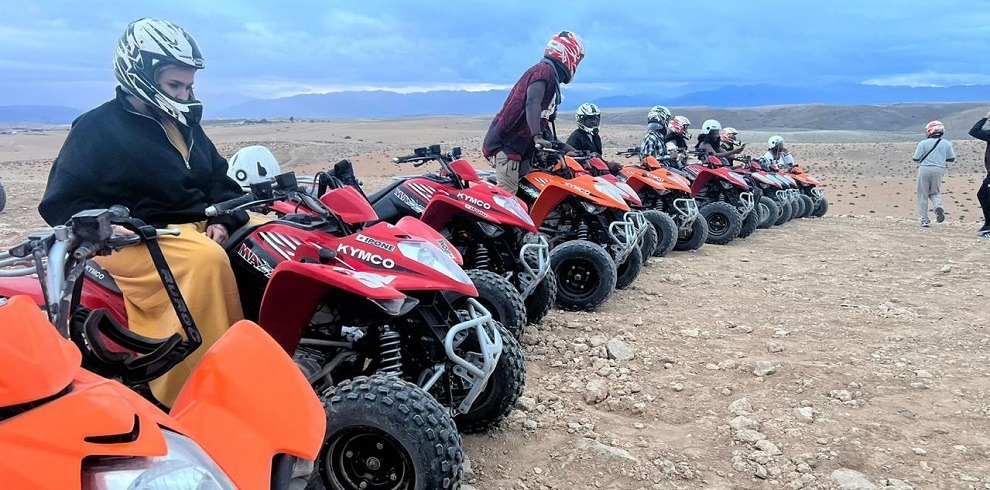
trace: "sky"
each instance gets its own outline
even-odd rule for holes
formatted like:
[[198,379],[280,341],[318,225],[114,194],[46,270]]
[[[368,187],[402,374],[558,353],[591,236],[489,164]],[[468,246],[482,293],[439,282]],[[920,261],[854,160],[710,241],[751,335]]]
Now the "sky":
[[682,2],[513,0],[446,1],[442,0],[279,1],[261,0],[130,1],[44,0],[32,2],[4,2],[0,7],[0,104],[60,105],[84,110],[110,98],[115,84],[111,60],[116,41],[129,22],[142,17],[168,19],[189,31],[200,44],[207,67],[196,76],[197,96],[206,105],[230,105],[251,98],[274,98],[307,93],[381,89],[402,91],[502,89],[512,85],[524,70],[540,59],[545,42],[557,31],[568,29],[583,37],[588,53],[569,89],[594,90],[604,95],[656,94],[663,97],[733,85],[760,84],[814,86],[841,82],[883,85],[949,85],[990,84],[990,58],[986,50],[990,21],[990,9],[975,1],[839,0],[824,2],[753,0],[745,2]]

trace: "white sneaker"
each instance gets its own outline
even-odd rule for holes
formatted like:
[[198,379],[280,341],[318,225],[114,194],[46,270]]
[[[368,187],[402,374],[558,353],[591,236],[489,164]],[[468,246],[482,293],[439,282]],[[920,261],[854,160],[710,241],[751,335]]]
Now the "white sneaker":
[[931,225],[930,221],[924,220],[926,221],[921,221],[921,226],[926,228],[931,226]]

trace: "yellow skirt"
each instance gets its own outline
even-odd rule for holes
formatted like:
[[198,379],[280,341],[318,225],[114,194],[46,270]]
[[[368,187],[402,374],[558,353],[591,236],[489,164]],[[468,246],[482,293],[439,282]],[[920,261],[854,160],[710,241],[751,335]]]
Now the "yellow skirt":
[[[203,339],[202,346],[169,372],[149,384],[156,398],[169,407],[173,404],[185,382],[204,354],[224,333],[233,323],[243,318],[237,284],[227,256],[222,247],[205,235],[205,222],[170,226],[181,230],[180,236],[162,236],[158,242]],[[182,331],[180,323],[146,247],[137,244],[105,257],[99,257],[95,260],[111,274],[124,295],[129,327],[132,331],[148,337],[165,338]]]

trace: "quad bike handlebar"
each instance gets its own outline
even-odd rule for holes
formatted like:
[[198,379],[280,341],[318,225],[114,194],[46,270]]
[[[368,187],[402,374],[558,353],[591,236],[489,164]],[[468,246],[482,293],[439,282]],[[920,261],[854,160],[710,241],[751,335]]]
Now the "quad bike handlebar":
[[450,152],[443,153],[439,144],[435,144],[428,147],[424,147],[415,149],[413,154],[393,158],[393,162],[397,164],[408,163],[412,163],[417,167],[431,161],[437,161],[449,163],[451,161],[461,158],[462,152],[460,147],[453,147]]

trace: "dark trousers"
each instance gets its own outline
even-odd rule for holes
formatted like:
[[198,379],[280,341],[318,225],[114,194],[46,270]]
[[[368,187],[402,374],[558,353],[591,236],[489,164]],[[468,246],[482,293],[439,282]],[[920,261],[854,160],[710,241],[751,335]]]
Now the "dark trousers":
[[977,194],[978,200],[982,208],[985,221],[984,226],[990,226],[990,174],[988,174],[981,184]]

